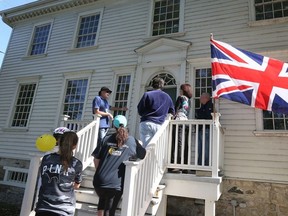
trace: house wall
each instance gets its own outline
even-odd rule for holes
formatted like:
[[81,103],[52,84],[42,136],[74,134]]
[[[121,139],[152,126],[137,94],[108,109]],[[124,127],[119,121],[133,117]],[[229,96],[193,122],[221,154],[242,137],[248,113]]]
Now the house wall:
[[[64,79],[65,75],[84,73],[91,74],[85,110],[85,119],[91,119],[91,103],[101,86],[105,85],[113,87],[115,68],[127,67],[136,68],[138,57],[134,50],[156,38],[147,38],[147,34],[150,5],[150,1],[131,0],[123,1],[99,1],[87,6],[83,6],[22,21],[15,24],[1,73],[0,88],[1,107],[0,114],[0,157],[29,159],[29,153],[37,151],[34,144],[37,137],[44,133],[50,132],[59,125]],[[234,1],[230,0],[209,1],[185,0],[184,36],[175,36],[176,39],[192,42],[192,46],[188,48],[187,61],[186,81],[193,83],[194,69],[198,67],[210,67],[210,58],[209,39],[210,33],[214,33],[214,38],[251,51],[265,54],[284,61],[288,60],[287,32],[287,22],[253,27],[249,24],[249,1],[245,0]],[[217,105],[222,116],[220,121],[225,129],[225,176],[233,178],[256,179],[264,181],[272,181],[287,182],[288,172],[288,147],[285,137],[258,137],[254,135],[257,119],[255,110],[247,106],[224,100],[219,100]],[[36,75],[41,75],[28,131],[23,131],[7,129],[7,123],[11,109],[14,105],[15,89],[17,89],[17,78]],[[98,46],[93,49],[83,49],[77,50],[71,49],[77,21],[79,13],[93,10],[102,8],[104,12],[101,25]],[[48,48],[48,56],[40,58],[25,57],[32,32],[34,24],[53,19],[53,25]],[[136,108],[138,96],[136,90],[141,81],[136,79],[134,75],[129,108],[129,120],[136,123],[138,117],[133,114]],[[136,72],[131,70],[132,74]]]
[[[187,59],[190,64],[190,72],[192,77],[195,68],[201,68],[210,67],[209,62],[210,53],[208,40],[210,33],[213,33],[214,39],[229,43],[234,46],[239,47],[287,62],[288,60],[288,46],[286,36],[288,32],[287,25],[287,21],[283,23],[279,23],[275,22],[268,25],[256,26],[252,26],[249,17],[249,1],[244,0],[238,1],[226,1],[186,1],[185,14],[185,28],[186,34],[184,39],[192,42],[192,46],[189,50]],[[251,179],[256,179],[266,181],[272,181],[287,182],[288,172],[288,152],[287,137],[283,136],[274,136],[270,133],[269,137],[265,136],[256,136],[253,132],[257,130],[256,124],[261,123],[261,118],[257,117],[260,111],[241,104],[223,99],[216,101],[216,106],[222,115],[220,121],[225,131],[224,166],[225,176],[234,178]]]

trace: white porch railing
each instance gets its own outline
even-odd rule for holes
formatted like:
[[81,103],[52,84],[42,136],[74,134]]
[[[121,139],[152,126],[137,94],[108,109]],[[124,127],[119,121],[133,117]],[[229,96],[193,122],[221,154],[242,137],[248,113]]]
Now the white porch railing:
[[[95,116],[95,120],[89,123],[87,122],[74,122],[70,121],[66,123],[66,122],[61,126],[65,126],[72,130],[74,129],[68,126],[73,126],[76,131],[76,125],[78,130],[83,126],[82,130],[77,133],[79,139],[76,151],[75,150],[75,155],[78,159],[82,161],[83,165],[83,170],[93,161],[93,157],[91,155],[92,151],[96,148],[97,144],[98,135],[99,123],[100,118]],[[35,196],[36,185],[38,174],[39,167],[41,159],[44,155],[39,153],[31,155],[31,159],[29,169],[28,176],[22,203],[20,216],[29,216],[34,206],[34,202],[33,201],[36,196],[37,199],[37,193]],[[87,126],[84,127],[85,123]]]
[[169,133],[169,120],[166,120],[161,128],[155,135],[150,142],[147,147],[146,155],[144,159],[137,162],[133,162],[129,161],[125,162],[126,167],[124,187],[123,198],[121,210],[121,216],[139,216],[144,215],[157,188],[163,176],[166,166],[167,156]]
[[[168,154],[167,168],[174,168],[184,170],[193,170],[212,171],[212,177],[218,177],[218,171],[223,169],[223,141],[224,135],[219,120],[220,113],[215,113],[214,120],[198,120],[194,119],[192,120],[174,120],[170,121],[169,136],[170,136],[169,149],[170,154]],[[205,166],[205,156],[206,152],[209,156],[209,162]],[[198,153],[198,149],[202,144],[202,152],[201,157]],[[209,146],[209,150],[207,153],[205,146],[206,141]],[[178,141],[180,139],[182,144],[178,149]],[[202,139],[202,143],[198,142]],[[199,156],[201,160],[198,161]],[[182,130],[178,133],[179,129]]]
[[[125,161],[126,168],[121,216],[142,216],[144,215],[155,192],[165,172],[166,168],[177,168],[181,169],[211,171],[212,173],[212,177],[218,177],[218,172],[223,166],[222,161],[223,139],[223,133],[219,121],[219,114],[216,113],[214,120],[184,120],[179,121],[173,120],[172,121],[166,120],[160,130],[158,131],[150,142],[147,148],[146,156],[143,160],[136,162]],[[202,161],[201,165],[198,165],[198,136],[202,135],[203,145],[205,142],[205,130],[209,129],[209,143],[210,147],[209,154],[209,165],[204,165],[205,148],[202,148]],[[175,151],[172,153],[172,134],[175,133],[175,140],[182,139],[182,146],[180,150],[181,160],[177,162],[178,153],[177,142],[175,142]],[[185,130],[182,130],[182,134],[178,138],[178,131],[181,126],[186,129],[187,136],[185,136]],[[173,154],[175,159],[173,163],[171,161],[171,157]],[[185,151],[187,154],[187,161],[184,160]],[[201,126],[203,132],[199,133]]]

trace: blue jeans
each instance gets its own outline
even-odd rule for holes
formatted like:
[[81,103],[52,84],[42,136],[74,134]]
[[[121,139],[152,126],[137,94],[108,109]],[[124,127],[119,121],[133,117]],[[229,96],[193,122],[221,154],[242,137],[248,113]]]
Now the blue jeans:
[[150,141],[156,133],[161,127],[161,125],[159,124],[154,123],[150,121],[143,121],[145,122],[141,122],[139,128],[140,136],[140,140],[142,141],[144,149],[146,147]]
[[99,128],[98,135],[97,144],[96,149],[98,150],[95,150],[99,153],[102,146],[102,143],[103,139],[106,135],[109,129],[110,128]]
[[[205,166],[209,166],[209,153],[210,145],[209,147],[210,137],[210,130],[211,129],[207,128],[205,130],[205,142],[204,146],[205,152],[204,156],[205,158],[204,162]],[[202,138],[203,134],[203,130],[201,129],[199,130],[198,139],[198,165],[202,165],[202,156],[203,142]]]

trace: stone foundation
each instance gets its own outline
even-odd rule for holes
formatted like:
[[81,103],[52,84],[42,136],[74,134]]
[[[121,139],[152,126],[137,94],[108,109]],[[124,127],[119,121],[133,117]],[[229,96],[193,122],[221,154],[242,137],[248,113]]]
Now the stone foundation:
[[[235,208],[235,216],[288,216],[288,184],[268,183],[263,182],[249,181],[230,179],[225,179],[223,182],[223,192],[220,198],[216,203],[216,216],[233,216],[233,208]],[[191,199],[187,198],[168,196],[167,205],[167,216],[204,216],[204,200]]]
[[226,179],[223,183],[223,193],[216,205],[216,216],[228,216],[233,215],[233,208],[232,204],[235,204],[235,211],[237,216],[288,216],[288,184],[266,183],[262,182],[238,180],[230,179]]

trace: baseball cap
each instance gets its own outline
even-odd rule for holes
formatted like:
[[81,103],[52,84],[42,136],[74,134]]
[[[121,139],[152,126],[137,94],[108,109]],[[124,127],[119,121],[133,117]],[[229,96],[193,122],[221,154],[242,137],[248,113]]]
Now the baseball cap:
[[112,93],[110,92],[112,92],[109,88],[104,86],[104,87],[101,88],[100,91],[104,91]]
[[113,121],[113,125],[117,128],[119,128],[121,126],[126,127],[127,125],[127,120],[125,116],[121,115],[118,115],[114,117]]

